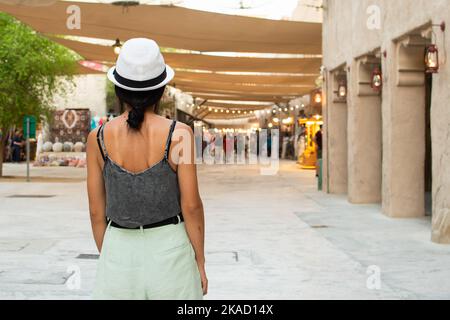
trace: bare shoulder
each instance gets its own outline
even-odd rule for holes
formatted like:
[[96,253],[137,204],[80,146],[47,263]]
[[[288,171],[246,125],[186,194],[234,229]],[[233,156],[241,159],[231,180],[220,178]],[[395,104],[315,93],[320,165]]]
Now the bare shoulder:
[[87,139],[86,150],[86,154],[88,166],[88,168],[93,166],[91,164],[99,155],[99,153],[97,145],[97,135],[101,127],[97,127],[91,131],[90,132]]
[[[183,135],[189,134],[187,135],[192,135],[192,130],[190,126],[182,122],[178,121],[176,121],[176,123],[173,134],[175,136]],[[158,117],[161,122],[159,123],[163,124],[163,127],[166,128],[171,126],[174,120],[165,118],[166,117],[158,116]]]
[[95,142],[97,138],[97,134],[100,128],[101,127],[97,127],[88,134],[88,138],[87,141],[88,145],[89,145],[93,144],[90,142]]
[[126,124],[122,115],[121,115],[110,120],[103,124],[104,128],[104,133],[106,134],[107,131],[114,131],[123,127],[124,124]]

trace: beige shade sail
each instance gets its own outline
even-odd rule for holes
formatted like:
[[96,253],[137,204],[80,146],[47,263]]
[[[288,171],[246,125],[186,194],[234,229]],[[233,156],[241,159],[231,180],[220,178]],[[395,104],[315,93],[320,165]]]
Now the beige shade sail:
[[259,53],[282,53],[321,54],[322,30],[322,24],[291,21],[272,20],[214,13],[173,6],[142,5],[126,8],[112,4],[77,2],[65,2],[59,1],[48,6],[27,6],[0,4],[0,11],[9,13],[41,33],[82,36],[87,37],[106,39],[118,39],[125,40],[137,37],[145,37],[153,39],[158,42],[160,46],[200,51],[254,52]]
[[242,101],[265,102],[285,102],[292,99],[296,99],[296,96],[291,96],[269,95],[260,95],[246,94],[218,93],[214,92],[192,91],[186,90],[186,93],[191,95],[194,97],[199,98],[205,100],[221,100]]
[[260,75],[242,75],[210,73],[187,72],[183,71],[176,71],[175,77],[175,81],[188,81],[213,82],[236,83],[270,84],[277,85],[309,85],[315,81],[318,76],[298,76]]
[[219,108],[238,109],[242,109],[255,110],[267,108],[271,106],[271,104],[264,105],[258,104],[238,104],[234,103],[218,102],[214,102],[206,101],[208,102],[204,105],[208,107]]
[[275,96],[282,95],[301,95],[310,91],[315,88],[312,86],[275,86],[269,85],[265,86],[259,85],[247,85],[231,83],[215,82],[206,82],[194,81],[196,82],[189,81],[177,80],[170,83],[183,91],[191,91],[193,90],[205,92],[210,92],[240,94],[248,93],[262,95],[271,95]]
[[[252,75],[243,75],[207,73],[181,71],[177,70],[175,76],[174,83],[187,84],[191,85],[194,80],[199,80],[199,84],[208,84],[212,81],[216,88],[225,89],[227,83],[241,83],[264,84],[270,84],[279,85],[283,84],[290,85],[307,85],[314,82],[315,76],[289,76],[273,75],[267,76],[260,75],[256,76]],[[112,60],[117,58],[111,47],[70,40],[57,37],[49,37],[49,38],[75,51],[89,60],[97,61],[105,61],[105,58]],[[172,62],[181,56],[185,56],[187,54],[168,54],[164,54],[166,60],[171,65],[175,64],[168,61],[174,59]],[[237,58],[221,57],[219,58],[231,60]],[[187,56],[199,56],[190,54]],[[220,85],[221,81],[225,85]],[[260,59],[263,60],[271,60],[269,59]],[[89,72],[81,72],[84,74]],[[265,86],[263,89],[267,89]],[[248,92],[248,90],[243,91]]]
[[117,56],[114,52],[112,47],[108,46],[93,44],[85,42],[71,40],[59,37],[52,36],[50,35],[46,35],[49,39],[62,45],[76,52],[87,60],[105,62],[109,62],[114,64],[117,59]]
[[321,62],[321,58],[288,58],[284,59],[276,58],[231,57],[227,57],[208,55],[190,54],[163,53],[167,63],[176,68],[185,69],[202,70],[206,70],[218,72],[246,72],[269,73],[288,73],[311,74],[317,74],[320,72]]
[[[269,92],[269,91],[262,93],[248,91],[248,97],[254,102],[253,97],[261,97],[256,101],[265,101],[260,99],[266,97],[267,101],[284,101],[294,99],[300,95],[304,95],[312,91],[305,88],[305,90],[301,91],[296,91],[296,93],[292,93],[280,94],[280,92]],[[185,92],[195,92],[195,91],[214,95],[219,94],[240,96],[241,97],[245,97],[247,93],[240,91],[227,90],[215,89],[211,89],[195,87],[181,86],[176,87],[180,89]]]
[[[165,60],[170,66],[174,68],[194,70],[204,70],[216,72],[236,72],[275,73],[290,73],[313,74],[319,74],[321,63],[321,58],[289,58],[285,59],[275,58],[257,58],[216,56],[200,54],[170,53],[164,52],[163,55]],[[50,39],[57,42],[78,53],[88,60],[99,61],[107,61],[112,62],[116,61],[117,57],[114,53],[112,47],[71,40],[49,36]]]
[[[229,109],[228,113],[227,114],[226,109],[222,110],[214,108],[213,107],[211,111],[210,112],[208,106],[206,109],[198,110],[195,114],[196,117],[204,119],[213,118],[226,118],[228,119],[233,118],[252,117],[255,115],[250,112],[252,110],[241,109],[237,108],[233,110],[234,109]],[[252,111],[256,111],[258,110],[254,110]]]
[[244,113],[239,114],[235,113],[236,114],[226,113],[218,113],[212,112],[205,115],[207,116],[201,117],[206,120],[213,119],[235,119],[250,118],[254,117],[250,114],[242,114]]
[[17,5],[36,6],[47,6],[51,4],[53,4],[57,2],[57,0],[0,0],[0,3],[12,5]]
[[86,67],[79,64],[78,63],[76,70],[76,74],[81,75],[98,74],[106,74],[103,72],[99,71],[89,68]]
[[[290,93],[286,93],[286,96],[289,96],[289,98],[285,98],[285,96],[280,94],[280,92],[265,92],[265,94],[257,92],[248,91],[249,97],[255,96],[259,96],[266,97],[268,101],[284,101],[294,99],[299,96],[304,95],[308,93],[313,89],[309,88],[302,91],[298,91]],[[217,94],[236,95],[245,96],[245,92],[239,91],[228,90],[212,89],[208,89],[195,87],[179,86],[178,88],[186,92],[200,91],[201,92],[213,94]],[[258,101],[264,101],[259,99]]]

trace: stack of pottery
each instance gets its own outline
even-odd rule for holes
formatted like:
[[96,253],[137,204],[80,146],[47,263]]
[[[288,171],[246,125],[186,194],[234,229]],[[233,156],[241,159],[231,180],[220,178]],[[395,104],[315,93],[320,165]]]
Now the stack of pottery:
[[47,141],[47,142],[44,143],[42,149],[42,151],[47,152],[51,152],[53,147],[53,146],[52,142]]
[[62,152],[63,150],[63,144],[59,142],[55,142],[57,143],[54,143],[52,148],[53,152]]
[[74,145],[72,142],[64,142],[63,147],[63,151],[66,152],[72,152]]
[[80,153],[84,151],[85,146],[83,142],[77,142],[76,144],[75,142],[74,148],[73,148],[75,152],[76,152]]
[[51,166],[55,167],[66,166],[80,168],[86,168],[86,160],[82,157],[75,155],[71,156],[70,153],[83,153],[86,147],[84,143],[80,141],[75,144],[69,141],[62,143],[56,139],[55,143],[48,141],[42,144],[39,151],[44,152],[38,156],[34,164],[36,166]]

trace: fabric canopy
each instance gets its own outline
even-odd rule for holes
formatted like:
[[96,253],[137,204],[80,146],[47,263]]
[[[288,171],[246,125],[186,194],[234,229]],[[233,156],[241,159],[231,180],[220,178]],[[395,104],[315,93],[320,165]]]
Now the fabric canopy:
[[[319,74],[321,63],[321,58],[297,58],[293,59],[267,58],[228,57],[196,54],[170,53],[165,52],[163,55],[166,62],[174,68],[197,70],[206,70],[216,72],[226,72],[289,73],[314,74]],[[50,39],[59,43],[75,51],[88,60],[99,61],[114,62],[117,58],[111,47],[49,36]]]
[[47,6],[56,2],[58,1],[56,0],[0,0],[0,3],[11,4],[18,5],[37,6]]
[[226,102],[214,102],[208,101],[205,105],[209,107],[220,108],[227,108],[231,109],[235,108],[251,110],[263,109],[271,106],[271,104],[262,105],[260,104],[241,104]]
[[239,94],[228,93],[206,92],[195,90],[185,90],[186,93],[192,95],[193,97],[197,97],[206,100],[219,100],[242,101],[265,102],[281,102],[289,100],[296,98],[296,96],[267,95],[243,94],[237,93]]
[[76,74],[82,75],[95,74],[104,74],[103,72],[99,71],[89,68],[83,66],[79,64],[77,65]]
[[[174,81],[171,83],[177,85],[181,88],[185,86],[192,88],[193,86],[203,88],[224,90],[229,89],[242,91],[246,93],[270,92],[275,90],[277,94],[293,94],[292,90],[297,89],[304,93],[305,88],[311,89],[314,82],[315,76],[265,75],[240,75],[181,71],[177,70]],[[87,43],[54,37],[49,38],[75,51],[89,60],[112,61],[117,59],[111,47]],[[234,59],[241,60],[241,58],[225,57],[215,57],[204,55],[172,53],[164,53],[165,61],[173,67],[180,66],[180,60],[186,65],[182,64],[183,69],[192,68],[189,61],[185,56],[194,56],[199,60],[213,58],[224,61],[229,64],[233,63],[237,64]],[[256,60],[274,60],[282,62],[284,59],[245,58],[250,62]],[[277,87],[258,86],[258,84],[263,85],[278,85]],[[242,87],[242,83],[253,85],[251,86]],[[260,64],[267,67],[269,62]],[[300,87],[287,87],[290,85],[295,85]],[[302,61],[303,59],[288,59]],[[287,85],[282,87],[280,85]]]
[[207,120],[208,121],[212,119],[225,119],[223,118],[230,119],[242,119],[251,117],[252,115],[248,113],[246,114],[245,115],[242,111],[239,115],[237,112],[233,114],[231,113],[216,112],[212,111],[213,112],[209,112],[205,115],[200,115],[200,118],[203,118]]
[[[47,1],[45,6],[9,5],[4,2],[24,3],[23,0],[0,0],[0,11],[9,13],[51,39],[71,49],[89,61],[97,61],[107,64],[114,64],[117,57],[111,46],[95,44],[65,39],[60,36],[77,36],[113,40],[119,38],[122,42],[130,38],[139,37],[153,38],[162,47],[208,52],[214,51],[268,53],[287,53],[313,55],[321,55],[321,24],[271,20],[213,13],[172,6],[143,5],[127,7],[101,3]],[[205,106],[216,108],[255,110],[267,107],[257,102],[284,102],[310,92],[315,87],[314,82],[320,71],[321,61],[320,57],[288,58],[234,57],[226,56],[189,53],[175,53],[163,48],[163,55],[166,62],[176,70],[176,76],[170,84],[197,98],[208,100]],[[73,4],[80,8],[81,28],[69,28],[71,12],[67,8]],[[82,66],[78,66],[78,74],[102,73]],[[254,101],[254,104],[236,104],[232,101]],[[28,4],[39,4],[39,1],[29,0]],[[260,73],[273,73],[268,76]],[[224,100],[219,102],[209,100]]]
[[267,84],[280,85],[309,85],[314,82],[317,76],[309,76],[305,77],[299,76],[283,76],[275,75],[265,76],[224,74],[210,73],[201,73],[193,72],[177,71],[175,77],[175,82],[182,81],[218,82],[219,83],[247,83],[269,85]]
[[[124,7],[110,4],[78,2],[67,2],[59,1],[53,4],[38,7],[0,4],[0,11],[9,13],[41,33],[45,33],[80,36],[105,39],[118,39],[125,40],[136,37],[148,37],[158,42],[159,46],[201,51],[253,52],[266,53],[282,53],[321,54],[321,24],[301,22],[272,20],[214,13],[173,6],[140,5],[135,7]],[[71,11],[67,14],[69,5],[77,5],[80,13],[80,28],[69,28]]]
[[246,85],[229,83],[215,82],[187,82],[178,80],[171,83],[176,87],[184,91],[188,90],[189,91],[213,92],[222,93],[248,93],[260,95],[302,95],[314,89],[314,86],[306,86],[302,87],[298,86],[294,87],[290,86],[270,86]]
[[270,58],[231,57],[214,56],[210,55],[186,54],[177,54],[163,53],[167,62],[177,68],[207,70],[219,72],[248,72],[271,73],[288,73],[317,74],[320,72],[321,58],[288,59]]

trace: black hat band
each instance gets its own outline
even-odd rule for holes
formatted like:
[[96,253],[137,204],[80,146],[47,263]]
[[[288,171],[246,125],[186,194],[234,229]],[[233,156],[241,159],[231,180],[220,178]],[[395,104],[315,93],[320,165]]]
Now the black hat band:
[[119,75],[119,74],[116,69],[114,70],[113,74],[116,81],[122,85],[132,88],[143,88],[152,87],[157,85],[161,83],[165,80],[167,75],[166,68],[165,68],[163,72],[158,77],[148,80],[142,81],[138,81],[127,79]]

